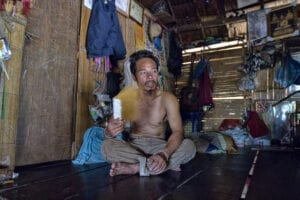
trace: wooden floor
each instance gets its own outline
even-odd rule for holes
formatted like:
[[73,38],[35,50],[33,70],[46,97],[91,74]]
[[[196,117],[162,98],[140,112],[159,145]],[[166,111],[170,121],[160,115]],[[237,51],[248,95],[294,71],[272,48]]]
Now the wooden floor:
[[253,200],[300,199],[300,154],[294,151],[274,151],[242,150],[241,153],[234,155],[221,154],[217,155],[199,154],[189,163],[183,166],[181,172],[169,171],[159,176],[143,177],[136,175],[123,175],[115,177],[109,177],[108,173],[110,165],[105,163],[81,166],[72,165],[70,161],[64,161],[27,167],[15,168],[19,175],[13,184],[0,186],[0,200],[7,199],[28,199],[32,200],[45,199],[58,199],[103,200],[110,199],[125,200],[150,200],[154,199],[169,200],[231,200],[246,199]]

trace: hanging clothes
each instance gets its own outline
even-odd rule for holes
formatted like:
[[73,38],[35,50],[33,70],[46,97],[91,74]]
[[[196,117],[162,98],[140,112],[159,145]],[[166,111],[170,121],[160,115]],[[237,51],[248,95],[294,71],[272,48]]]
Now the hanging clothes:
[[191,56],[190,73],[188,82],[187,86],[183,87],[180,92],[180,105],[181,113],[183,113],[198,112],[200,109],[201,111],[200,107],[199,96],[197,87],[193,86],[194,68],[195,54],[192,54]]
[[102,0],[94,0],[90,18],[88,26],[86,42],[87,56],[89,58],[93,58],[106,56],[110,56],[115,59],[118,60],[124,59],[126,55],[126,49],[121,31],[117,13],[115,5],[115,0],[112,0],[105,2]]
[[[203,71],[202,74],[197,74],[199,79],[198,84],[198,93],[199,97],[200,105],[204,106],[208,106],[213,107],[212,91],[213,91],[212,85],[211,82],[209,75],[209,71],[208,66],[209,66],[208,61],[202,62],[203,61],[199,61],[202,63],[199,67],[204,68],[200,70]],[[196,70],[197,72],[197,69]]]
[[194,80],[197,79],[199,80],[203,74],[203,73],[205,69],[208,65],[208,61],[205,59],[200,59],[197,65],[194,73],[193,74],[193,78]]
[[169,36],[169,47],[168,52],[167,65],[169,72],[173,74],[175,76],[179,76],[181,75],[181,71],[183,60],[182,49],[179,45],[176,37],[176,33],[173,31],[172,30]]
[[112,98],[117,95],[120,91],[121,90],[120,86],[122,79],[121,81],[122,75],[118,72],[111,71],[107,73],[107,78],[106,91],[108,95]]

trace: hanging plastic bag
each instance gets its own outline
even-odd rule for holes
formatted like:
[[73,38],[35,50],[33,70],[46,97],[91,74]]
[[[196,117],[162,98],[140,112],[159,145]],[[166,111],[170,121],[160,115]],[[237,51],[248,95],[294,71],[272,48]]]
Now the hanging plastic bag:
[[97,82],[97,86],[95,90],[93,91],[93,95],[97,96],[96,97],[96,101],[95,104],[91,105],[89,105],[89,108],[90,114],[95,124],[101,124],[106,121],[111,114],[111,99],[109,96],[109,95],[103,93],[104,89],[103,85],[100,84],[102,83]]
[[0,38],[0,59],[5,61],[6,60],[10,59],[12,54],[7,39],[5,37],[1,37],[3,38]]
[[6,38],[5,37],[1,37],[3,38],[0,38],[0,67],[1,71],[0,72],[3,71],[7,79],[9,80],[9,76],[7,71],[4,62],[5,61],[11,58],[12,53]]
[[276,72],[275,76],[274,81],[281,85],[282,87],[286,88],[293,84],[300,84],[300,63],[292,58],[289,52],[284,56],[283,61],[283,62]]
[[238,86],[239,90],[244,91],[249,91],[255,89],[255,84],[254,79],[250,78],[250,76],[251,75],[247,74],[238,81]]

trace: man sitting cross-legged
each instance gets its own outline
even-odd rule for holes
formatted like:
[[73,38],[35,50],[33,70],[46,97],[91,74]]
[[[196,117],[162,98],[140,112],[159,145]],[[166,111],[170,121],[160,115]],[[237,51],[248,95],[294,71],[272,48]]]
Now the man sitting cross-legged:
[[[194,142],[189,139],[184,139],[182,120],[179,109],[179,104],[177,98],[170,92],[160,91],[158,83],[158,75],[159,61],[150,51],[142,50],[132,54],[129,59],[130,63],[130,68],[132,75],[138,86],[135,97],[138,100],[132,105],[134,112],[131,122],[129,137],[129,142],[114,138],[120,133],[124,131],[125,120],[119,118],[115,120],[112,116],[108,122],[105,132],[106,139],[104,141],[101,150],[104,157],[108,162],[112,163],[110,171],[111,176],[122,174],[140,174],[140,176],[145,176],[161,174],[167,170],[180,170],[180,165],[188,162],[196,155],[196,148]],[[167,140],[165,136],[168,124],[171,132]]]

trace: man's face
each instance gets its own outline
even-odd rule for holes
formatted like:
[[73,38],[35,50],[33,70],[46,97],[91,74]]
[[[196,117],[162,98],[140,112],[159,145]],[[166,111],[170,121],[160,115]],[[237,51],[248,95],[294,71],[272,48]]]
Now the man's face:
[[137,67],[136,74],[136,80],[139,87],[147,91],[154,90],[156,90],[158,86],[158,72],[156,63],[150,58],[142,58],[136,62],[136,69]]

